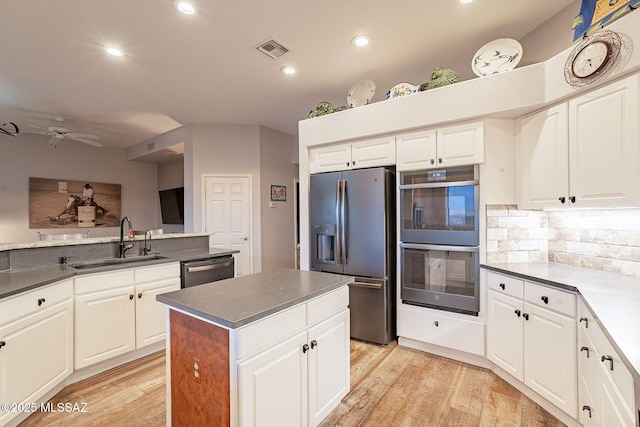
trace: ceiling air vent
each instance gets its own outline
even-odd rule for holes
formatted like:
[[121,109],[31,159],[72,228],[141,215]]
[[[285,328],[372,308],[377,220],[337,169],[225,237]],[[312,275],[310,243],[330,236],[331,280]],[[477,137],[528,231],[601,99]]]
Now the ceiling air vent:
[[257,46],[257,50],[268,56],[273,59],[275,59],[289,52],[289,49],[284,46],[280,43],[272,39],[271,39],[262,43]]

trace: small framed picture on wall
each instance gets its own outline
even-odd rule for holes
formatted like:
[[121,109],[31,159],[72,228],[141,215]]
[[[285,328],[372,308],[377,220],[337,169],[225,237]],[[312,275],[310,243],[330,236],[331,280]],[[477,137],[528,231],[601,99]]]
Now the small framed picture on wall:
[[286,201],[286,186],[278,185],[271,185],[271,201]]

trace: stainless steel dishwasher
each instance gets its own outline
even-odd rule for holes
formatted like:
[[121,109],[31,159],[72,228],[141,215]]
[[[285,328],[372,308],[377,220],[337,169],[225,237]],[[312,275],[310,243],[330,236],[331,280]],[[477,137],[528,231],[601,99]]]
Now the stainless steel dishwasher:
[[234,277],[234,258],[230,255],[222,256],[204,259],[181,261],[181,287],[185,288]]

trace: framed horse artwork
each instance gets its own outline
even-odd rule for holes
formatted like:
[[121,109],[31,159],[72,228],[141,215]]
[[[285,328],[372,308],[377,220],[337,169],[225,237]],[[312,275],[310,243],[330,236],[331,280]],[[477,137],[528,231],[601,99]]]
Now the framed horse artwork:
[[121,214],[121,184],[113,184],[30,177],[29,182],[29,229],[105,227],[118,227]]

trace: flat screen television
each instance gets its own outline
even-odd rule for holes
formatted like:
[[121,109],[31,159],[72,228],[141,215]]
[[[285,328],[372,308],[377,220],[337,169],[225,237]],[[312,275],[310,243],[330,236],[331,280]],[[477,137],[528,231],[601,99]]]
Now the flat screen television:
[[176,188],[164,190],[160,190],[159,193],[162,221],[163,224],[184,224],[184,187]]

